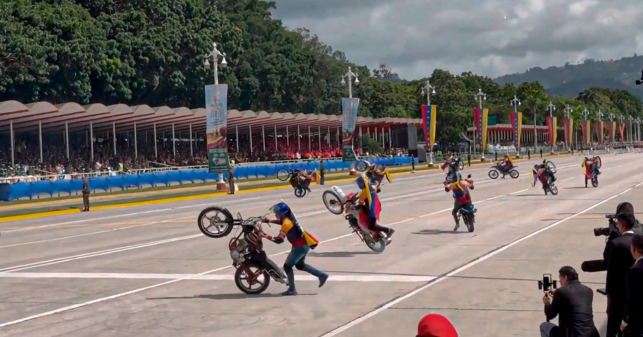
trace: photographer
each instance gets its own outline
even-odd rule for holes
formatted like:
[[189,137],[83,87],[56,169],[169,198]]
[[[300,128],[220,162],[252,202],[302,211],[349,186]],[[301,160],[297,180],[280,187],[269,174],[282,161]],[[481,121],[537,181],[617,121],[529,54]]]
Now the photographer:
[[618,213],[616,216],[616,227],[620,235],[613,239],[608,239],[603,255],[603,260],[595,261],[587,261],[583,263],[582,270],[590,272],[607,270],[606,283],[606,294],[608,298],[607,311],[608,316],[607,337],[618,336],[625,306],[626,298],[626,277],[627,273],[634,263],[634,260],[631,253],[631,244],[634,233],[632,229],[637,221],[632,213]]
[[[561,287],[554,292],[550,290],[546,290],[543,300],[545,306],[544,311],[548,322],[541,324],[540,331],[542,337],[600,337],[593,320],[593,309],[592,307],[593,295],[592,289],[579,283],[577,272],[572,267],[566,266],[559,269],[559,280]],[[557,316],[559,316],[559,327],[548,321]]]

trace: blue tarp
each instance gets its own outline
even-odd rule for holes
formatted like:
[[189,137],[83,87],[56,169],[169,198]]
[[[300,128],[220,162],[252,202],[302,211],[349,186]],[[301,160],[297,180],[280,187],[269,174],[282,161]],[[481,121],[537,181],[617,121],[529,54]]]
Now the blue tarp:
[[[207,169],[198,170],[183,170],[131,175],[127,174],[115,176],[95,177],[88,180],[91,191],[98,190],[123,189],[133,186],[137,187],[162,185],[166,186],[172,183],[197,182],[202,182],[206,180],[218,180],[218,173],[209,173]],[[52,196],[61,192],[69,194],[82,191],[82,180],[78,179],[66,180],[30,182],[22,182],[14,184],[0,184],[0,201],[8,201],[25,197],[32,198],[44,194],[48,194]],[[243,166],[235,168],[234,173],[236,179],[275,176],[280,169],[295,169],[311,171],[319,168],[319,161],[314,162],[273,164],[258,166]],[[374,164],[384,166],[411,164],[411,157],[393,157],[391,158],[360,158]],[[325,161],[324,166],[326,171],[332,171],[350,168],[351,162],[344,162],[340,160]],[[228,174],[224,172],[224,179],[227,179]]]

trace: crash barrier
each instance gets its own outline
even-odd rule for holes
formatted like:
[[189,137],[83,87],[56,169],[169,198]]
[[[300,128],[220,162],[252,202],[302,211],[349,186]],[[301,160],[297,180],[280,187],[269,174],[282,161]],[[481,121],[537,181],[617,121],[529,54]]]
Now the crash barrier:
[[[210,173],[205,169],[185,170],[137,174],[129,174],[114,176],[103,176],[87,178],[91,191],[108,191],[115,188],[123,190],[132,187],[139,188],[152,187],[160,185],[167,186],[174,183],[217,181],[220,173]],[[83,184],[81,179],[27,182],[20,182],[13,184],[0,184],[0,201],[8,201],[26,197],[30,198],[48,195],[52,197],[61,193],[71,194],[81,192]],[[235,179],[257,178],[275,176],[282,169],[295,169],[308,171],[319,170],[319,162],[293,163],[257,166],[236,167],[234,171]],[[371,164],[386,166],[402,165],[411,163],[411,157],[374,157],[372,158],[359,158],[363,161],[367,161]],[[324,161],[324,171],[333,171],[350,169],[352,162],[334,161]],[[226,180],[229,174],[225,172],[223,176]]]

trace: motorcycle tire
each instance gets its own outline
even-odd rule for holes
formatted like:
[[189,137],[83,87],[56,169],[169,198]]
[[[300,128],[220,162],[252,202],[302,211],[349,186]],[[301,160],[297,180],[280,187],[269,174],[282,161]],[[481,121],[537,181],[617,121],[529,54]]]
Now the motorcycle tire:
[[597,155],[596,160],[597,160],[596,165],[597,168],[600,169],[602,165],[602,161],[599,155],[598,157]]
[[382,239],[375,240],[370,234],[364,234],[364,241],[368,247],[370,249],[374,252],[378,253],[382,253],[385,249],[387,245],[387,243]]
[[306,195],[307,191],[303,188],[295,188],[294,191],[295,196],[299,198],[303,198]]
[[465,224],[468,230],[468,232],[474,232],[474,225],[475,221],[472,215],[467,215],[465,219]]
[[592,186],[596,188],[598,185],[598,178],[594,175],[591,180]]
[[556,195],[558,194],[558,190],[556,186],[557,185],[551,184],[550,185],[549,189],[552,195]]
[[510,172],[510,174],[511,178],[516,179],[519,177],[519,172],[516,170],[512,169]]
[[[322,195],[323,202],[326,207],[331,213],[336,215],[340,215],[344,212],[345,208],[344,204],[342,204],[338,196],[332,191],[328,190],[329,191],[325,191]],[[339,205],[339,207],[337,206],[333,206],[335,205]]]
[[360,172],[362,172],[366,171],[369,166],[370,166],[368,162],[366,161],[358,161],[355,166],[355,169]]
[[[233,228],[233,223],[234,221],[231,213],[227,209],[214,206],[216,207],[209,207],[203,210],[199,215],[197,220],[200,231],[205,235],[211,238],[219,238],[224,237],[230,234]],[[217,218],[217,220],[223,220],[222,222],[218,222],[214,223],[210,220],[210,226],[205,227],[204,222],[206,215],[211,212],[216,212],[223,215],[223,218]],[[211,227],[211,226],[215,226],[220,229],[222,228],[218,227],[225,225],[223,229],[216,233],[211,232],[207,229]]]
[[498,170],[494,169],[493,169],[491,170],[490,170],[488,174],[491,179],[497,179],[499,177],[499,173]]
[[280,169],[277,174],[277,176],[278,180],[283,181],[287,181],[290,177],[292,172],[286,169]]
[[458,165],[457,163],[458,168],[461,172],[462,169],[463,171],[464,165],[463,161],[459,160],[458,161]]
[[246,274],[245,273],[246,268],[237,268],[234,277],[235,283],[238,288],[243,292],[250,295],[258,295],[262,293],[267,289],[270,284],[271,278],[267,271],[264,270],[260,267],[256,265],[248,265],[246,269],[255,268],[260,270],[263,272],[264,282],[259,288],[255,289],[249,288],[242,284],[241,280],[242,274]]

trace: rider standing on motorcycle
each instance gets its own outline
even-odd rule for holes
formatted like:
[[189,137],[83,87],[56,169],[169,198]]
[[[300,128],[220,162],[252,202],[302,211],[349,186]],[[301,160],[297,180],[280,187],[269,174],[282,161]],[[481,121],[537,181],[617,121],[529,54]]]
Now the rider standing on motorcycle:
[[361,190],[359,197],[359,203],[364,206],[362,209],[367,218],[367,226],[369,230],[383,232],[386,234],[389,239],[395,232],[392,228],[388,228],[377,224],[381,209],[381,204],[377,195],[376,189],[372,186],[370,186],[366,176],[358,177],[355,182]]
[[504,159],[499,162],[498,165],[502,170],[503,178],[504,179],[506,178],[506,174],[510,171],[513,166],[513,164],[509,156],[507,155],[505,155]]
[[585,157],[584,159],[583,166],[585,169],[585,187],[587,187],[588,177],[591,177],[593,173],[594,174],[599,175],[600,173],[597,166],[597,161],[596,157],[591,158]]
[[297,221],[295,215],[286,203],[281,202],[273,206],[270,210],[275,213],[276,220],[263,219],[264,221],[281,225],[280,233],[276,238],[266,234],[264,237],[278,244],[282,244],[286,238],[292,244],[292,248],[284,264],[284,270],[288,277],[289,289],[285,292],[281,294],[287,296],[297,295],[294,280],[294,275],[293,266],[300,270],[305,271],[319,278],[319,287],[322,287],[328,278],[328,275],[305,263],[305,258],[309,251],[317,246],[318,242],[314,237],[304,231]]
[[463,208],[471,213],[476,212],[472,202],[469,189],[473,189],[473,180],[461,180],[460,174],[455,173],[448,176],[447,180],[444,183],[446,192],[453,192],[453,196],[455,200],[452,214],[456,223],[454,230],[455,232],[459,227],[458,211]]
[[451,156],[441,167],[441,168],[443,171],[447,169],[448,166],[448,176],[450,176],[457,173],[458,169],[458,166],[457,166],[455,157]]

